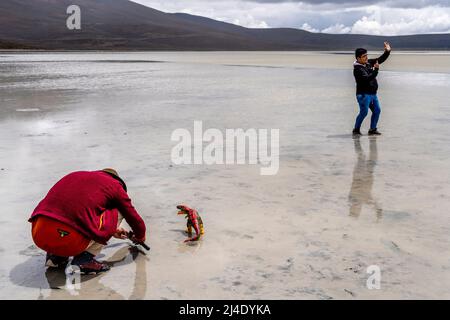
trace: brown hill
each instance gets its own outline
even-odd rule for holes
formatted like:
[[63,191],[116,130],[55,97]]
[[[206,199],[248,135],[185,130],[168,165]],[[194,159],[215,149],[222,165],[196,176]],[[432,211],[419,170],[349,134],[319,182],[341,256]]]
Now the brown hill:
[[[450,34],[419,35],[392,37],[382,37],[362,35],[346,35],[318,34],[290,28],[266,29],[250,29],[202,17],[185,14],[169,14],[125,0],[9,0],[0,2],[0,48],[31,48],[69,50],[274,50],[351,50],[358,46],[364,46],[368,48],[379,48],[384,40],[389,40],[394,44],[396,49],[431,50],[450,50]],[[66,26],[66,8],[73,4],[80,5],[82,12],[82,30],[68,30]]]

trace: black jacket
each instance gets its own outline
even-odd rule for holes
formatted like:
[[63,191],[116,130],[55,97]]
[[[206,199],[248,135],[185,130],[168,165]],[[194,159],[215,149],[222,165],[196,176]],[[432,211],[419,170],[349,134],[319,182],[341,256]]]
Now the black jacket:
[[357,84],[356,94],[376,94],[378,89],[378,84],[376,78],[378,74],[378,69],[373,67],[377,60],[379,64],[383,63],[390,55],[390,51],[385,51],[379,58],[375,59],[369,59],[367,64],[363,65],[355,61],[354,64],[354,69],[353,73]]

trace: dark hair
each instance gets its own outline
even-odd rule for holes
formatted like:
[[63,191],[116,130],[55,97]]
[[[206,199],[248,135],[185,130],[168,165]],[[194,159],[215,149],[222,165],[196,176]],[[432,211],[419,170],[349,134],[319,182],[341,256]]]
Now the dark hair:
[[355,57],[358,58],[362,56],[362,55],[367,53],[367,50],[363,48],[357,48],[355,51]]

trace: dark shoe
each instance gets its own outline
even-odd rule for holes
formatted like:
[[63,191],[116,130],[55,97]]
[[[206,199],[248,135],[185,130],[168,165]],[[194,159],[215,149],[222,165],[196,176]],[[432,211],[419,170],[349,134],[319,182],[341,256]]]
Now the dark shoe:
[[376,129],[370,129],[368,132],[369,137],[371,135],[381,135],[381,133],[375,128]]
[[94,259],[94,255],[86,251],[73,258],[72,262],[71,264],[79,267],[82,274],[88,274],[93,273],[97,274],[101,272],[105,272],[109,270],[110,270],[110,266],[104,263],[102,263]]
[[360,129],[353,129],[353,132],[352,132],[354,136],[357,135],[362,135],[362,132],[361,134]]
[[51,253],[47,253],[46,256],[46,261],[45,266],[52,268],[65,268],[68,263],[68,258],[66,257],[62,257],[50,254]]

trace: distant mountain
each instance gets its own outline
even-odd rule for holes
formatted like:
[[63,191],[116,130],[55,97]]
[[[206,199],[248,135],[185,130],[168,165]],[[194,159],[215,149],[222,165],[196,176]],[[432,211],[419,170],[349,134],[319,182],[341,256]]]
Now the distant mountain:
[[[379,49],[385,39],[391,42],[396,49],[415,50],[450,50],[450,34],[437,34],[387,37],[360,35],[343,35],[312,33],[303,30],[288,28],[264,29],[250,29],[203,17],[179,13],[172,14],[163,12],[126,0],[0,0],[0,48],[12,49],[81,50],[350,50],[360,46],[370,49]],[[82,30],[69,31],[66,26],[66,8],[74,3],[81,7]]]

